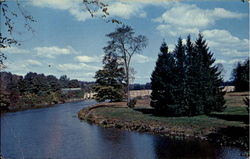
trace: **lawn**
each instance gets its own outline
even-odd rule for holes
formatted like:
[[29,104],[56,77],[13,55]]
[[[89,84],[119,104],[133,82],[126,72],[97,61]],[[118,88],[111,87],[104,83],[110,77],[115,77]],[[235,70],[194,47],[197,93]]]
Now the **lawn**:
[[[133,109],[126,107],[124,104],[119,107],[119,104],[111,106],[99,106],[93,109],[89,109],[85,115],[81,115],[81,111],[79,114],[80,118],[88,120],[105,127],[117,127],[123,129],[137,131],[157,133],[165,135],[171,134],[176,135],[193,136],[204,137],[211,136],[217,140],[215,141],[225,142],[220,140],[222,139],[227,143],[229,142],[236,143],[241,146],[244,145],[245,148],[248,148],[249,119],[249,115],[247,111],[246,107],[242,101],[243,97],[247,96],[247,92],[243,93],[229,93],[225,95],[226,102],[227,108],[222,112],[213,112],[208,115],[201,115],[190,117],[186,116],[182,117],[173,117],[157,116],[152,113],[152,108],[147,104],[143,107],[143,105],[137,106]],[[150,102],[143,102],[148,103]]]

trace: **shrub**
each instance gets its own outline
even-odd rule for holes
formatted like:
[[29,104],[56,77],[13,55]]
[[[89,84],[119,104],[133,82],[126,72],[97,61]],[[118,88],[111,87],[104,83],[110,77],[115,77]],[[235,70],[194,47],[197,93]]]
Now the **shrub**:
[[137,100],[134,98],[132,99],[128,102],[128,107],[130,108],[134,108],[136,104]]

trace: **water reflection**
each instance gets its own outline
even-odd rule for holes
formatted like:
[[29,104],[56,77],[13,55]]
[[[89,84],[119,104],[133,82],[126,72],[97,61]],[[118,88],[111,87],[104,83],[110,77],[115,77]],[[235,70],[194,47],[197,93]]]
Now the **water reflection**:
[[238,155],[242,152],[238,149],[227,147],[219,147],[205,141],[174,139],[152,135],[126,131],[110,128],[107,129],[92,125],[85,122],[81,122],[74,116],[82,107],[95,103],[92,101],[87,101],[85,102],[62,104],[55,107],[12,113],[8,113],[1,117],[1,154],[8,158],[17,159],[22,158],[22,154],[25,159],[44,159],[48,158],[55,159],[59,158],[62,159],[119,159],[154,159],[177,158],[245,158]]
[[216,158],[216,155],[215,150],[218,148],[214,145],[210,144],[205,141],[189,140],[185,140],[181,138],[165,138],[155,137],[154,141],[154,145],[155,153],[157,156],[157,158],[165,159],[166,158]]

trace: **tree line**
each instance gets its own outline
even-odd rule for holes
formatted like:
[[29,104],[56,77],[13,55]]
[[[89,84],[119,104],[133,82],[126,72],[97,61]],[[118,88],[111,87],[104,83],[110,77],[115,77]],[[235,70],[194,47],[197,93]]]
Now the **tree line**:
[[[1,82],[0,89],[1,98],[0,100],[1,110],[5,109],[18,109],[21,107],[30,107],[41,104],[53,104],[63,102],[68,99],[75,98],[82,98],[85,92],[90,91],[93,84],[93,82],[87,82],[79,81],[75,79],[70,79],[65,75],[61,76],[59,79],[51,74],[47,76],[43,74],[39,74],[32,72],[27,73],[24,77],[20,76],[7,72],[1,72],[0,75]],[[63,88],[78,88],[81,87],[81,91],[72,91],[68,93],[64,93],[60,90]]]

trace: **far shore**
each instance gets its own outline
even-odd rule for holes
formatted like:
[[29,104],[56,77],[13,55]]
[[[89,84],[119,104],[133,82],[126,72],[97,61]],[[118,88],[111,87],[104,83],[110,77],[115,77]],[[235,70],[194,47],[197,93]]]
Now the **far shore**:
[[72,99],[68,99],[64,101],[59,101],[52,103],[48,103],[38,104],[31,106],[26,106],[14,107],[13,109],[5,110],[1,110],[1,114],[8,112],[15,112],[28,110],[32,109],[36,109],[45,108],[52,107],[58,104],[69,103],[73,102],[77,102],[86,100],[88,99],[80,98],[76,98]]

